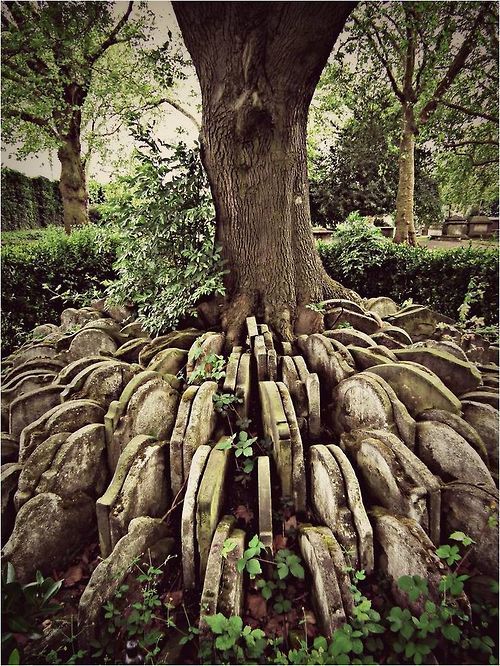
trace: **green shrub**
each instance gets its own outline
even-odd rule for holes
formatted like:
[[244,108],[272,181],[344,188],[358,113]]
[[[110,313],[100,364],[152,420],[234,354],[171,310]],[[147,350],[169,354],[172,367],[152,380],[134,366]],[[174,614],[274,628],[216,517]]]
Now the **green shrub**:
[[108,232],[91,226],[73,232],[68,238],[60,228],[48,229],[41,241],[11,245],[2,248],[2,352],[8,354],[25,340],[27,333],[35,326],[42,323],[59,323],[59,314],[67,307],[81,306],[104,291],[103,282],[114,277],[112,266],[116,256],[117,239]]
[[497,323],[498,285],[499,277],[497,249],[480,249],[469,246],[448,250],[429,250],[425,248],[395,244],[380,237],[374,228],[367,232],[366,224],[358,222],[347,227],[340,225],[340,232],[331,243],[319,243],[319,251],[326,271],[333,278],[367,298],[383,295],[391,298],[400,304],[409,299],[418,303],[429,306],[443,314],[458,320],[461,306],[468,292],[471,281],[482,285],[482,298],[471,304],[469,315],[484,317],[486,325]]
[[19,172],[6,168],[1,169],[1,185],[2,195],[1,202],[2,230],[7,231],[45,227],[52,225],[62,225],[62,204],[58,182],[42,177],[30,178]]

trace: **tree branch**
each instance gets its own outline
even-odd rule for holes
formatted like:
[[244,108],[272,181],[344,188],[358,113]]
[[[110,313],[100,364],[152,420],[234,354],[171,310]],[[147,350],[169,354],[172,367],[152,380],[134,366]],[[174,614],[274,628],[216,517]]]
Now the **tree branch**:
[[118,42],[118,34],[123,27],[127,22],[130,16],[134,4],[133,0],[129,0],[126,12],[117,23],[106,39],[102,42],[92,54],[88,56],[88,61],[91,65],[103,55],[107,49]]
[[36,125],[42,128],[50,134],[60,142],[60,137],[56,130],[50,124],[47,119],[40,118],[30,113],[23,111],[19,109],[10,108],[4,110],[3,113],[4,117],[18,118],[26,122]]
[[493,116],[480,111],[473,110],[451,102],[446,101],[448,100],[440,99],[439,103],[451,109],[459,111],[467,115],[474,117],[481,118],[494,123],[498,123],[498,117]]
[[469,56],[475,45],[475,36],[486,13],[486,2],[481,7],[481,8],[468,35],[464,40],[448,69],[436,88],[433,95],[420,112],[419,119],[422,124],[426,123],[438,105],[442,97],[449,88],[459,73],[463,68]]
[[445,143],[444,146],[446,148],[453,148],[462,147],[468,145],[489,145],[498,146],[498,139],[486,139],[482,140],[468,140],[453,142]]
[[186,109],[176,100],[168,94],[162,99],[158,101],[158,105],[163,103],[167,103],[182,114],[187,118],[193,122],[199,132],[201,130],[201,126],[198,120]]

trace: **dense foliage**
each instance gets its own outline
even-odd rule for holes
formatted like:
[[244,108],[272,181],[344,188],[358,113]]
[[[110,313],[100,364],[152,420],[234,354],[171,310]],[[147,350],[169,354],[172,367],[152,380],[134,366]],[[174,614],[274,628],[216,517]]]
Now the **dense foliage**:
[[329,275],[367,298],[382,295],[389,296],[399,303],[411,299],[415,302],[429,306],[445,315],[458,319],[459,309],[467,294],[471,280],[475,277],[475,282],[482,285],[482,298],[471,306],[470,314],[484,317],[486,324],[494,324],[497,320],[499,270],[497,249],[481,249],[469,247],[462,247],[450,250],[430,250],[420,247],[398,246],[386,241],[376,228],[359,219],[354,222],[347,222],[339,226],[334,243],[319,243],[319,250],[324,265]]
[[44,177],[30,178],[20,172],[7,168],[1,168],[1,214],[3,231],[30,229],[62,224],[62,205],[58,182],[51,181]]
[[2,248],[2,351],[9,354],[26,339],[26,334],[35,326],[43,323],[59,323],[59,316],[64,308],[84,305],[104,291],[103,282],[114,276],[112,268],[116,250],[116,237],[90,226],[74,232],[69,238],[59,229],[48,229],[40,242],[14,244]]
[[156,334],[176,326],[181,318],[195,312],[195,307],[202,298],[223,292],[219,248],[214,244],[215,224],[212,200],[197,148],[189,149],[181,142],[173,146],[151,138],[151,128],[144,129],[135,125],[136,138],[141,148],[136,151],[136,165],[132,174],[118,179],[114,191],[109,191],[108,202],[101,209],[109,221],[119,227],[121,243],[115,268],[119,279],[109,287],[109,296],[116,302],[131,302],[137,306],[138,314],[146,330]]

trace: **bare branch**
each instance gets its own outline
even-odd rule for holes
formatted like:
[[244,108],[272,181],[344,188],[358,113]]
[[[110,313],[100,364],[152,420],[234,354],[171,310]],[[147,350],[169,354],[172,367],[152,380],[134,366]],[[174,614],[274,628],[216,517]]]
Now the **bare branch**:
[[18,118],[26,122],[33,124],[42,128],[59,141],[60,137],[57,131],[50,124],[47,119],[40,118],[28,112],[17,109],[11,107],[3,111],[4,117]]
[[[129,0],[126,12],[124,14],[115,26],[108,36],[88,58],[88,60],[91,65],[103,55],[107,49],[118,42],[118,35],[120,31],[127,22],[130,16],[134,4],[133,0]],[[124,41],[123,39],[119,41]]]
[[481,118],[494,123],[498,123],[498,117],[479,111],[467,108],[457,104],[441,99],[439,103],[451,109],[459,111],[467,115],[474,117]]

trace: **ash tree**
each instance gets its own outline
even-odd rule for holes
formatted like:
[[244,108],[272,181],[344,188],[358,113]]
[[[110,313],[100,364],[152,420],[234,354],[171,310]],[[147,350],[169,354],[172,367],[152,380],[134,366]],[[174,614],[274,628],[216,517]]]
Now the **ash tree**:
[[199,78],[202,94],[201,151],[216,210],[216,240],[221,246],[227,272],[224,281],[226,295],[222,310],[222,322],[230,344],[242,338],[246,316],[255,315],[267,322],[275,333],[283,339],[291,339],[296,332],[309,332],[318,323],[308,305],[328,297],[346,296],[349,292],[328,277],[323,268],[312,237],[307,174],[306,131],[308,108],[316,85],[333,45],[354,5],[349,2],[264,2],[260,3],[218,2],[174,2],[173,7],[185,42]]
[[[416,244],[413,209],[415,180],[414,161],[416,141],[436,141],[442,144],[453,143],[453,136],[444,137],[434,121],[444,107],[455,111],[454,133],[462,126],[467,111],[476,111],[475,117],[481,119],[481,81],[486,77],[484,65],[487,61],[489,70],[494,70],[497,59],[492,48],[491,32],[496,30],[498,12],[496,2],[382,2],[362,4],[353,16],[346,35],[346,51],[356,52],[358,66],[372,73],[372,77],[380,79],[381,72],[400,107],[401,127],[399,150],[399,177],[396,201],[396,228],[395,241]],[[469,90],[469,99],[476,99],[467,109],[454,101],[454,96],[461,86],[461,81],[468,81],[473,85]]]
[[[91,152],[103,146],[126,118],[129,112],[151,109],[168,100],[149,74],[148,58],[139,58],[137,48],[146,42],[154,18],[144,3],[130,3],[116,15],[116,2],[25,2],[11,1],[2,4],[2,107],[4,142],[17,146],[20,157],[46,149],[56,149],[61,168],[60,183],[66,231],[88,222],[87,202],[86,165]],[[163,71],[163,80],[171,79],[177,61],[159,56]]]

